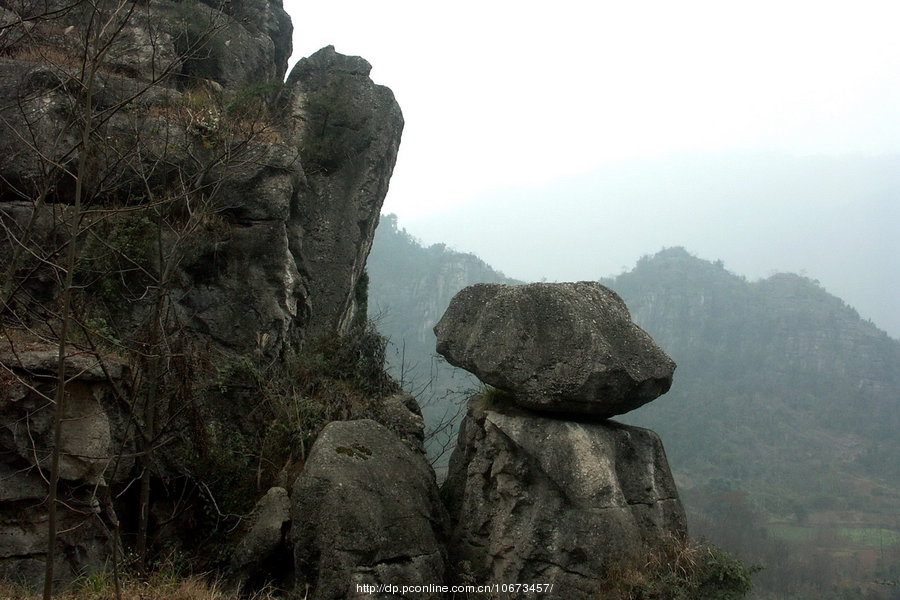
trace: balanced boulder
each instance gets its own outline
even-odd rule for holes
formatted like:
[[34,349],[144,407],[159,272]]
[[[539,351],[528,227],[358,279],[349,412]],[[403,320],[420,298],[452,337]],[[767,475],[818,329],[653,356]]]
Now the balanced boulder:
[[435,327],[437,350],[449,363],[472,372],[483,382],[511,393],[516,403],[527,408],[556,413],[580,414],[603,418],[627,412],[655,399],[670,388],[675,364],[647,333],[633,323],[626,305],[615,292],[595,282],[539,283],[525,285],[477,284],[464,289],[454,297],[440,322]]

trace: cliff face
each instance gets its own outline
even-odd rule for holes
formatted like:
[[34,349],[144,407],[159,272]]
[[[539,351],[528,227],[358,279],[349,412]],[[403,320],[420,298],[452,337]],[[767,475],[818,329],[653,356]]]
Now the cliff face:
[[[244,3],[221,12],[200,3],[159,3],[150,6],[125,4],[92,15],[120,28],[110,39],[94,39],[84,25],[87,7],[62,12],[59,18],[23,22],[5,29],[0,91],[5,131],[0,146],[4,221],[38,259],[59,265],[63,256],[53,238],[65,234],[79,181],[82,210],[95,220],[80,230],[85,246],[115,263],[93,278],[120,278],[134,299],[101,316],[126,335],[146,315],[141,290],[165,286],[177,326],[224,349],[244,353],[261,350],[274,357],[314,336],[347,331],[356,311],[356,283],[362,271],[397,154],[403,120],[392,93],[368,79],[369,65],[360,58],[340,56],[330,47],[299,63],[284,86],[279,86],[290,50],[290,21],[279,5],[270,2]],[[24,309],[35,308],[33,297],[50,298],[58,291],[57,273],[45,267],[18,280],[32,297],[9,298]],[[14,243],[9,245],[18,271],[27,272]],[[5,10],[6,22],[36,16]],[[124,249],[111,243],[126,233],[133,238]],[[77,62],[86,47],[93,60]],[[100,44],[109,42],[113,49],[103,54]],[[77,95],[87,87],[90,100]],[[130,271],[145,270],[143,279]]]
[[[292,26],[279,1],[162,2],[0,2],[0,204],[4,346],[2,361],[9,376],[0,395],[0,489],[0,570],[36,581],[46,559],[46,509],[40,502],[47,494],[54,386],[48,381],[64,314],[69,313],[67,364],[88,365],[87,371],[73,372],[63,426],[61,493],[64,526],[91,521],[60,541],[58,578],[99,567],[110,548],[114,508],[106,491],[120,485],[146,491],[164,481],[203,481],[196,462],[236,452],[222,443],[234,436],[258,445],[269,434],[272,407],[261,402],[264,370],[364,321],[365,287],[360,280],[396,157],[404,120],[391,91],[370,81],[368,62],[326,48],[299,63],[284,84]],[[154,491],[152,515],[140,527],[151,527],[170,498]],[[110,472],[113,457],[124,452],[142,457],[127,463]],[[74,469],[76,453],[96,457],[88,471]],[[390,418],[402,421],[415,417],[402,402]],[[245,458],[265,449],[243,446]],[[84,427],[91,429],[89,440],[77,441]]]
[[296,129],[307,180],[297,191],[296,220],[293,237],[302,253],[301,268],[307,283],[314,314],[309,328],[312,335],[347,331],[359,306],[355,291],[371,248],[380,210],[397,155],[403,123],[399,108],[389,88],[373,85],[368,77],[371,66],[360,57],[343,57],[329,47],[297,63],[288,80],[290,117]]

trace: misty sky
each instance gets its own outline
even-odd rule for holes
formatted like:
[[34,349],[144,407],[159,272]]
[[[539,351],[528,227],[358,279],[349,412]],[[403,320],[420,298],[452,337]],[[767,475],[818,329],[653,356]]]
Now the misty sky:
[[900,4],[893,1],[617,2],[556,1],[552,3],[461,0],[453,3],[332,1],[315,3],[284,0],[294,22],[295,60],[331,43],[341,53],[361,55],[373,64],[372,79],[393,89],[407,119],[399,157],[384,210],[398,214],[400,224],[426,243],[441,242],[475,253],[511,276],[526,279],[591,279],[615,273],[665,246],[680,245],[708,260],[722,258],[730,269],[753,278],[784,270],[803,272],[846,300],[895,337],[900,337],[900,262],[896,239],[900,233],[898,167],[900,160],[900,45],[897,41]]

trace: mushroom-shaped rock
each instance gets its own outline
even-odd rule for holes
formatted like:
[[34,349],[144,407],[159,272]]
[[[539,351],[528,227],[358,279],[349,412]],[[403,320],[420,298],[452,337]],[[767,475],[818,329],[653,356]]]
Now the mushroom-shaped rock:
[[437,351],[452,364],[472,372],[483,382],[509,392],[519,405],[536,410],[566,414],[580,414],[603,418],[627,412],[655,399],[670,388],[675,364],[645,331],[632,322],[627,306],[615,292],[595,282],[537,283],[524,285],[478,284],[465,288],[454,297],[441,320],[434,328],[437,338]]

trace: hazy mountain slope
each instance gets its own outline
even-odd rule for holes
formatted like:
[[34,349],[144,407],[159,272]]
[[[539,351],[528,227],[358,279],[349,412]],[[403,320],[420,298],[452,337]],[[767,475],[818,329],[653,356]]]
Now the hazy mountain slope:
[[767,565],[758,578],[759,598],[891,598],[892,588],[874,582],[900,580],[900,441],[900,344],[810,279],[782,273],[753,283],[726,271],[721,264],[698,259],[681,248],[671,248],[640,260],[634,270],[603,282],[621,294],[635,318],[679,364],[671,391],[655,402],[623,417],[624,421],[655,429],[663,438],[695,535],[706,535],[729,549]]
[[753,490],[754,499],[773,516],[788,516],[799,504],[818,510],[892,511],[887,501],[893,494],[874,496],[859,491],[877,486],[896,493],[900,476],[900,447],[895,438],[900,425],[900,343],[860,318],[854,310],[807,278],[783,273],[751,284],[720,266],[694,257],[678,247],[641,259],[635,269],[605,283],[622,295],[636,319],[679,364],[674,385],[668,396],[629,415],[626,420],[656,429],[662,436],[684,487],[707,486],[713,479],[727,477],[733,487]]
[[[454,251],[441,244],[424,247],[406,231],[398,227],[396,215],[382,215],[367,263],[370,283],[369,292],[369,314],[376,322],[381,333],[392,341],[392,350],[389,355],[390,369],[393,375],[418,397],[430,429],[441,429],[441,434],[431,437],[429,447],[434,459],[455,440],[455,427],[462,415],[458,410],[468,391],[478,386],[477,380],[467,373],[449,366],[435,353],[435,338],[432,328],[442,315],[453,296],[464,287],[478,282],[518,283],[492,268],[476,256]],[[440,468],[450,456],[445,452],[436,466]]]

